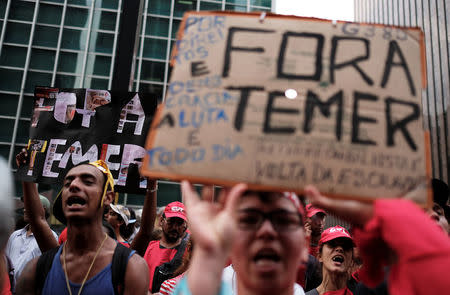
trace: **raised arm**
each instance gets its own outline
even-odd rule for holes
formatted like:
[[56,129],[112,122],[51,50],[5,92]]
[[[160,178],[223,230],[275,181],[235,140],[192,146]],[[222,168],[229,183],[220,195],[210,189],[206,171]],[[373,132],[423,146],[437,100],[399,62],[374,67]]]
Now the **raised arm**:
[[198,194],[188,181],[182,181],[182,192],[185,199],[186,210],[188,216],[189,226],[195,245],[191,262],[187,276],[187,280],[190,290],[193,295],[214,295],[218,293],[221,283],[222,271],[225,265],[232,247],[233,237],[236,231],[235,216],[235,212],[238,201],[240,197],[248,187],[242,183],[235,186],[227,193],[223,192],[219,198],[219,203],[212,203],[213,193],[213,187],[204,187],[202,195],[204,200],[200,200]]
[[359,227],[363,226],[372,218],[374,213],[372,204],[349,200],[342,200],[332,199],[325,196],[321,195],[317,188],[311,185],[306,186],[304,191],[305,195],[311,202],[315,206],[322,208],[331,213]]
[[143,257],[151,238],[154,226],[156,215],[157,191],[157,180],[147,178],[147,190],[144,202],[141,219],[141,225],[139,230],[132,242],[131,247],[132,249],[136,250],[137,253]]
[[[32,182],[22,182],[23,194],[24,207],[29,220],[33,234],[42,253],[48,250],[58,246],[58,243],[54,236],[52,231],[45,218],[45,212],[40,199],[36,184]],[[18,167],[27,163],[28,154],[24,148],[16,157],[16,163]]]

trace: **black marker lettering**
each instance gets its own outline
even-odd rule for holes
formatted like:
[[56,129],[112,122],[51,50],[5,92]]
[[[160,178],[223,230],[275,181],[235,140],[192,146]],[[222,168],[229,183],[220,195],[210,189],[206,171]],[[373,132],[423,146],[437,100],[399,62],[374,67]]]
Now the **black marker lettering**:
[[[282,41],[280,46],[279,55],[277,63],[277,78],[292,79],[297,79],[308,80],[319,81],[321,76],[322,70],[322,54],[324,43],[324,36],[320,34],[287,32],[283,34]],[[295,38],[313,38],[317,39],[317,45],[316,49],[315,54],[314,74],[310,75],[304,75],[288,74],[283,71],[284,64],[286,51],[288,42],[290,37]]]
[[[385,65],[385,69],[382,78],[381,87],[385,88],[391,73],[392,66],[398,66],[402,67],[405,73],[410,89],[412,95],[416,97],[416,92],[414,84],[407,64],[404,56],[400,48],[395,40],[389,41],[389,50],[388,55],[386,59]],[[395,54],[400,58],[400,62],[394,62]]]
[[371,123],[376,123],[377,121],[376,119],[368,117],[360,116],[358,114],[359,100],[373,101],[377,101],[379,97],[369,94],[355,91],[354,94],[353,110],[352,121],[352,143],[362,144],[367,145],[376,145],[375,141],[368,139],[364,140],[359,137],[359,127],[362,122]]
[[[387,142],[387,146],[395,146],[394,139],[394,135],[397,130],[401,132],[412,150],[416,152],[417,147],[413,139],[407,129],[407,124],[411,122],[419,120],[420,111],[420,107],[415,103],[402,101],[389,97],[385,99],[386,114]],[[412,109],[412,113],[405,117],[395,122],[392,121],[392,107],[394,104],[406,106]]]
[[234,126],[237,131],[241,131],[244,119],[245,109],[246,111],[249,96],[251,91],[264,91],[264,87],[259,87],[253,86],[255,87],[228,87],[227,90],[237,90],[241,91],[240,101],[239,102],[234,122]]
[[[332,42],[332,47],[330,57],[330,63],[329,67],[330,75],[330,82],[333,83],[335,82],[335,70],[343,68],[349,66],[353,66],[361,76],[365,82],[369,85],[373,85],[373,80],[359,67],[358,63],[363,61],[369,59],[370,55],[370,49],[368,40],[364,38],[354,37],[333,37]],[[343,40],[363,42],[365,46],[366,51],[365,55],[356,56],[355,58],[345,62],[336,65],[336,60],[338,45],[341,40]]]
[[238,32],[257,33],[271,33],[275,30],[270,30],[256,29],[246,28],[230,27],[229,30],[226,45],[223,70],[222,77],[228,77],[230,68],[231,58],[231,51],[238,51],[255,52],[260,53],[264,52],[264,47],[238,47],[232,45],[234,35]]
[[336,121],[336,126],[335,130],[336,138],[340,141],[342,133],[343,106],[343,91],[341,90],[335,94],[326,101],[322,102],[316,94],[311,91],[308,91],[306,100],[305,113],[305,119],[303,129],[304,133],[310,133],[312,129],[312,120],[314,113],[315,108],[318,107],[323,116],[330,117],[330,108],[332,104],[337,104]]
[[162,118],[157,127],[158,128],[160,128],[164,125],[168,124],[170,128],[174,127],[175,123],[174,119],[171,113],[168,113]]
[[285,134],[294,133],[296,128],[294,127],[271,127],[270,120],[271,122],[271,114],[275,112],[279,113],[288,114],[299,114],[299,110],[294,109],[280,108],[275,108],[273,104],[277,97],[282,97],[286,100],[284,92],[274,91],[269,93],[268,102],[266,107],[264,124],[263,131],[265,133],[276,133]]
[[196,77],[209,74],[210,72],[207,67],[204,61],[200,61],[196,62],[192,62],[191,65],[191,73],[192,77]]

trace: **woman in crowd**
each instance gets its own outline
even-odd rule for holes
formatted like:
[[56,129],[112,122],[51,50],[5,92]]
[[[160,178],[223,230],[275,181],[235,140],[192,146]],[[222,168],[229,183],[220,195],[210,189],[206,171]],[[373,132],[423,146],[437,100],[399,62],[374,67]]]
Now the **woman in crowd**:
[[127,240],[127,235],[128,231],[127,228],[129,224],[130,218],[130,211],[126,207],[122,205],[118,205],[110,204],[110,207],[107,218],[108,223],[113,227],[118,242],[125,246],[129,248],[130,245]]
[[[321,195],[315,187],[309,185],[305,190],[305,195],[310,199],[311,203],[351,223],[354,227],[354,234],[353,238],[359,250],[363,265],[358,274],[359,280],[369,287],[383,286],[383,282],[387,279],[387,290],[390,295],[429,294],[446,294],[450,288],[450,280],[446,277],[448,268],[450,264],[450,239],[423,211],[423,210],[411,201],[403,199],[378,199],[372,203],[367,203],[332,199]],[[355,294],[361,294],[362,284],[358,284]],[[386,266],[389,266],[389,274],[385,274]],[[383,292],[383,287],[377,290]]]
[[[318,259],[322,266],[322,282],[318,287],[307,292],[306,295],[324,295],[331,294],[335,295],[354,294],[350,289],[355,289],[348,286],[349,280],[351,277],[350,271],[353,263],[353,250],[354,244],[352,238],[345,228],[340,226],[336,226],[327,229],[323,232],[319,241],[319,248]],[[350,282],[355,282],[354,280],[350,280]]]

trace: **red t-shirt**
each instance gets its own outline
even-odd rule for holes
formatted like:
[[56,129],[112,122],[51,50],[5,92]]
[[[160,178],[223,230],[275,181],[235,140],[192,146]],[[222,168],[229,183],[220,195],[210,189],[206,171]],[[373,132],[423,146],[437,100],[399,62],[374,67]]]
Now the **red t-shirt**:
[[381,199],[374,202],[374,217],[361,229],[355,228],[354,237],[357,244],[360,248],[361,257],[364,263],[359,275],[363,283],[370,287],[374,287],[384,279],[384,267],[388,256],[389,248],[393,250],[397,257],[396,262],[390,269],[388,281],[388,290],[390,295],[428,294],[447,294],[450,289],[450,281],[448,277],[448,271],[450,264],[450,239],[419,207],[410,201],[402,199],[388,200]]
[[153,278],[156,267],[172,260],[178,249],[174,248],[169,249],[160,247],[160,241],[151,241],[148,246],[143,258],[145,259],[148,265],[149,271],[149,291],[151,292],[152,285],[153,281]]

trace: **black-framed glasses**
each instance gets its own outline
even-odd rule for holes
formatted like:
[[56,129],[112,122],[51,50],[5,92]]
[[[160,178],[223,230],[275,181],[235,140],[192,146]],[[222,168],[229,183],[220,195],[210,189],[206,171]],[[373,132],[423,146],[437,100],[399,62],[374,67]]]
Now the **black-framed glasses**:
[[273,227],[277,232],[293,231],[303,226],[302,218],[300,214],[296,212],[291,212],[287,210],[277,210],[269,212],[263,212],[259,210],[253,209],[244,209],[237,212],[237,222],[238,226],[241,230],[252,231],[257,231],[261,226],[266,219],[270,221]]

